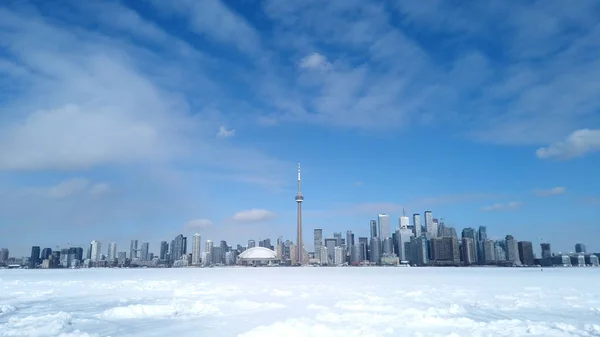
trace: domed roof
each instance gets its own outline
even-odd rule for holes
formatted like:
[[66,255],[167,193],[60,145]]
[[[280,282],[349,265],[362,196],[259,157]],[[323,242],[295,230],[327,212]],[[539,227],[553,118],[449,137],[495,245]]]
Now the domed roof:
[[263,247],[255,247],[246,250],[239,255],[238,258],[250,260],[264,260],[277,259],[277,254],[273,250]]

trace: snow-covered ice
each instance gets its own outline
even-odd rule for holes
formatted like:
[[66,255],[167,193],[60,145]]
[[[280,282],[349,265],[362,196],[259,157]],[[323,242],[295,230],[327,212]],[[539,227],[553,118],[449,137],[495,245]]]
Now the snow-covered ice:
[[68,270],[0,270],[0,336],[233,336],[248,337],[261,336],[500,336],[600,336],[600,268],[531,269],[519,268],[233,268],[191,269],[90,269]]

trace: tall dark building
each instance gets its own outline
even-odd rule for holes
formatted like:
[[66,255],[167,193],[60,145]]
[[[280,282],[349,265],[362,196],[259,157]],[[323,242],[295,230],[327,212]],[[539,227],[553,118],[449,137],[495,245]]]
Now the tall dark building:
[[52,253],[52,249],[50,248],[44,248],[41,253],[40,260],[41,261],[48,259],[49,259]]
[[479,238],[480,241],[484,241],[487,240],[487,230],[486,226],[480,226],[478,230]]
[[368,242],[369,242],[367,237],[359,237],[358,242],[359,246],[360,244],[361,256],[361,261],[368,260],[369,260],[368,248],[369,244]]
[[377,224],[376,220],[370,220],[370,236],[371,238],[379,236],[377,234]]
[[586,253],[586,247],[585,245],[581,243],[577,243],[575,246],[575,249],[576,253]]
[[544,259],[552,259],[551,246],[549,243],[541,243],[541,258]]
[[450,266],[459,266],[461,262],[460,259],[460,253],[459,244],[457,239],[452,237],[445,237],[441,238],[437,238],[431,239],[430,244],[431,260],[432,264],[441,266],[445,265]]
[[30,268],[34,268],[39,264],[40,260],[40,247],[38,246],[32,246],[31,253],[30,261],[29,262],[29,266]]
[[527,266],[531,266],[535,264],[534,262],[534,258],[533,247],[532,242],[526,241],[518,241],[518,246],[519,258],[523,265]]
[[168,243],[165,241],[161,241],[160,246],[160,252],[159,259],[161,260],[165,260],[167,259],[168,247]]

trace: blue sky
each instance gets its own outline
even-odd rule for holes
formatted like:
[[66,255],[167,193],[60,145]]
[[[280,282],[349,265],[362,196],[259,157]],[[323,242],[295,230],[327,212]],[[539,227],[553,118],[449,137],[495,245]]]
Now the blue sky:
[[0,246],[25,255],[32,244],[48,247],[89,244],[92,239],[117,242],[123,251],[131,238],[150,242],[152,251],[157,251],[159,241],[199,232],[206,239],[243,243],[250,239],[286,237],[295,240],[295,193],[296,161],[302,162],[306,241],[312,249],[312,230],[319,226],[330,237],[334,231],[352,230],[359,236],[368,236],[368,221],[383,211],[398,219],[404,207],[409,214],[429,210],[458,228],[486,225],[493,238],[513,234],[518,240],[551,241],[555,251],[571,251],[576,242],[586,243],[591,250],[599,250],[597,223],[600,213],[600,181],[596,174],[600,161],[600,2],[579,0],[576,7],[560,1],[480,2],[446,1],[408,2],[348,1],[64,1],[3,1],[0,10]]

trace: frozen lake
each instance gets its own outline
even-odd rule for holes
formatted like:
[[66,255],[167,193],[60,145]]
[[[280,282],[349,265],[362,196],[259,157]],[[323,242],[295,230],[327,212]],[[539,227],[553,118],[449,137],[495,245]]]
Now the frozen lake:
[[224,268],[220,269],[103,269],[59,270],[0,270],[0,336],[295,336],[520,336],[524,335],[553,336],[600,336],[600,268],[538,269],[488,268]]

